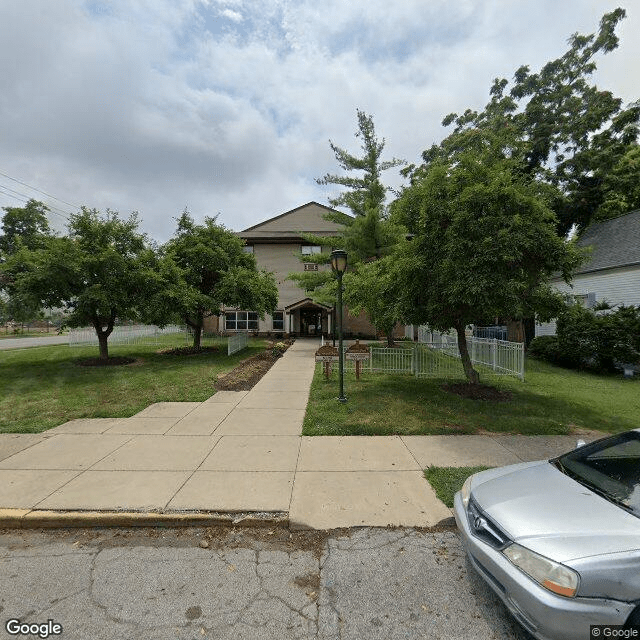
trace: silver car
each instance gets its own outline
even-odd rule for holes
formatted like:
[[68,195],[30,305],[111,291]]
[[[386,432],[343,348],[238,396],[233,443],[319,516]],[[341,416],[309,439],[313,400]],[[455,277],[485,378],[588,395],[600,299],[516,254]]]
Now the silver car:
[[640,625],[640,429],[596,441],[552,460],[521,464],[479,472],[470,477],[455,497],[455,517],[470,562],[527,631],[540,640],[583,640],[590,637],[590,625]]

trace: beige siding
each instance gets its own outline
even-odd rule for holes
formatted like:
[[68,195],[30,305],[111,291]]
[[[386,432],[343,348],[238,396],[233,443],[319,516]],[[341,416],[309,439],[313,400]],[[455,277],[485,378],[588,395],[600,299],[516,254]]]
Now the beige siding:
[[328,232],[341,230],[344,226],[325,220],[323,216],[329,213],[326,209],[312,203],[306,206],[282,216],[259,225],[252,229],[250,233],[258,233],[259,231],[270,232],[284,232],[288,231],[307,232]]
[[[308,296],[303,289],[299,288],[293,281],[287,279],[288,274],[294,272],[302,272],[304,268],[297,256],[301,249],[301,244],[254,244],[254,254],[259,267],[268,271],[273,272],[278,286],[279,298],[278,308],[281,309]],[[320,264],[318,269],[325,270],[330,267]]]

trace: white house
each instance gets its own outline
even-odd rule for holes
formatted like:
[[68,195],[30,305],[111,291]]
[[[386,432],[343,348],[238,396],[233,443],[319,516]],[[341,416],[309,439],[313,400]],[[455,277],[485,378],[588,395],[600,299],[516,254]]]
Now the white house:
[[[567,285],[560,277],[551,281],[557,289],[574,296],[589,308],[600,302],[605,301],[614,305],[640,305],[640,210],[632,212],[588,227],[577,242],[578,246],[591,248],[588,261],[579,268],[574,277],[571,285]],[[555,334],[556,326],[555,322],[536,325],[536,336]]]

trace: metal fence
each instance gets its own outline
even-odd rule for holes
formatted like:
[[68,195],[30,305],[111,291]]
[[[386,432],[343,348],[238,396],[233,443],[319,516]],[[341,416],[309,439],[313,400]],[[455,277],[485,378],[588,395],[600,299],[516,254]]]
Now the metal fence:
[[505,325],[494,325],[482,327],[475,326],[473,330],[473,336],[480,338],[488,338],[506,341],[508,340],[508,327]]
[[[116,326],[108,338],[109,345],[152,344],[160,344],[166,341],[165,336],[173,335],[182,340],[187,340],[187,333],[185,327],[176,325],[168,325],[162,328],[152,325],[131,325],[129,326]],[[98,338],[94,327],[70,328],[69,335],[69,347],[94,346],[98,345]]]
[[242,350],[247,347],[248,343],[248,332],[242,332],[236,334],[229,337],[227,347],[228,355],[231,355]]
[[[420,377],[460,378],[464,376],[456,339],[451,336],[441,335],[431,342],[408,344],[404,347],[394,348],[371,346],[370,351],[371,355],[370,359],[362,363],[362,371],[385,373],[407,373]],[[524,380],[524,344],[489,339],[468,337],[467,344],[473,365],[482,377],[503,376],[513,376]],[[353,361],[345,360],[346,371],[356,369]]]

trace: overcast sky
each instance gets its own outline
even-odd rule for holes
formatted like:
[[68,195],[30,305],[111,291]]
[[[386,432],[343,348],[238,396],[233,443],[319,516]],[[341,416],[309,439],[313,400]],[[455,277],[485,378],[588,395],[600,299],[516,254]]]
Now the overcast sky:
[[[441,118],[449,112],[484,106],[493,77],[510,77],[521,63],[536,68],[565,52],[570,34],[595,32],[601,15],[619,5],[627,9],[627,17],[619,28],[620,48],[599,60],[597,84],[629,102],[640,97],[640,0],[613,2],[605,0],[395,0],[16,0],[0,0],[0,206],[19,206],[30,196],[59,208],[57,213],[75,211],[79,205],[140,213],[143,230],[162,243],[174,233],[176,216],[187,206],[196,220],[219,214],[219,222],[237,231],[314,199],[324,204],[336,189],[316,185],[315,178],[338,170],[328,139],[355,152],[356,108],[373,115],[377,133],[386,139],[386,153],[415,163],[422,150],[445,137]],[[401,182],[396,169],[389,171],[387,182],[397,187]],[[51,215],[53,225],[63,229],[64,217]]]

